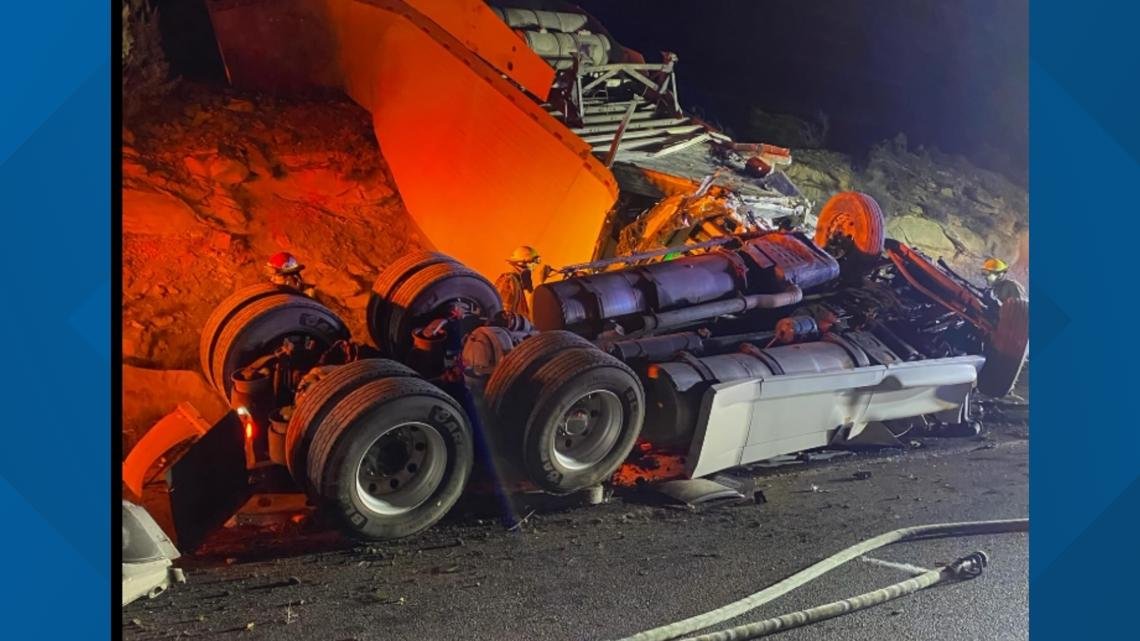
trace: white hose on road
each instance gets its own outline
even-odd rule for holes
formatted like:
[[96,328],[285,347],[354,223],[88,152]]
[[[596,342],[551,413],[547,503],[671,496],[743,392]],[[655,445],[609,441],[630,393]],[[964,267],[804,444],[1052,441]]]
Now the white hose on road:
[[[668,641],[725,622],[763,605],[809,582],[847,562],[887,545],[900,542],[934,538],[955,537],[1028,531],[1028,519],[999,520],[935,524],[904,528],[885,533],[847,548],[800,571],[754,594],[711,611],[636,634],[619,641]],[[813,622],[823,615],[837,616],[857,603],[863,608],[881,602],[875,600],[897,592],[892,598],[926,587],[942,579],[941,574],[945,569],[939,569],[888,588],[810,610],[785,616],[796,619],[802,616],[810,617],[805,623]],[[755,637],[755,632],[767,633],[791,623],[791,619],[776,623],[785,617],[743,626],[722,632],[698,637],[703,641],[725,641]],[[739,636],[747,632],[753,636]]]

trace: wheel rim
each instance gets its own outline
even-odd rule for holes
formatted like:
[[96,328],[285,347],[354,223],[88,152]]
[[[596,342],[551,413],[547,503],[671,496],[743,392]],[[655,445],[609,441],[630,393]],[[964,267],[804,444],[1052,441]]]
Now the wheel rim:
[[[425,313],[411,318],[412,329],[425,326],[433,320],[446,317],[453,305],[460,305],[464,311],[465,315],[484,316],[483,306],[475,299],[461,296],[447,299],[439,303]],[[389,326],[389,335],[390,345],[388,351],[399,356],[404,356],[411,347],[411,343],[404,344],[401,337],[405,335],[403,318],[404,310],[398,311]],[[406,332],[409,339],[412,332]]]
[[579,396],[556,421],[554,440],[554,456],[559,465],[568,470],[581,470],[596,465],[609,454],[619,437],[624,414],[621,402],[616,394],[607,390],[596,390]]
[[366,507],[374,512],[385,515],[397,515],[406,513],[420,506],[430,498],[442,481],[447,460],[447,453],[444,439],[437,429],[425,423],[409,422],[394,426],[382,433],[365,449],[356,466],[357,493]]
[[845,251],[853,248],[862,253],[878,255],[883,251],[882,242],[882,215],[877,203],[867,195],[856,192],[841,192],[830,199],[820,211],[814,240],[816,245],[825,249],[829,247]]

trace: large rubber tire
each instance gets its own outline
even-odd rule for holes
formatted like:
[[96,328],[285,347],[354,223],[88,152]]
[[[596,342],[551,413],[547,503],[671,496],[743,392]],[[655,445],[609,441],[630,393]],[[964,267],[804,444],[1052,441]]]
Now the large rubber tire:
[[457,263],[443,262],[427,266],[417,271],[395,289],[386,306],[379,323],[369,327],[370,334],[381,339],[377,345],[384,353],[398,360],[403,360],[411,349],[413,340],[412,332],[415,328],[423,326],[442,312],[441,308],[450,301],[462,300],[475,307],[472,311],[485,318],[491,318],[502,309],[502,301],[495,287],[483,276]]
[[1000,398],[1006,396],[1013,389],[1024,365],[1028,353],[1029,335],[1029,308],[1028,301],[1022,298],[1005,300],[1000,309],[997,328],[984,349],[985,363],[978,376],[977,389],[991,398]]
[[336,405],[349,394],[368,382],[384,378],[401,377],[418,378],[417,374],[407,366],[388,359],[362,359],[344,365],[330,367],[328,373],[319,378],[297,396],[287,427],[285,444],[286,464],[297,485],[303,490],[309,492],[306,473],[309,449],[316,430]]
[[[317,428],[310,450],[307,471],[309,486],[316,489],[320,505],[350,536],[380,540],[393,539],[415,534],[433,525],[447,513],[459,498],[470,474],[474,459],[471,427],[464,412],[453,399],[431,384],[415,378],[386,378],[367,383],[353,391],[339,402]],[[429,485],[430,496],[398,513],[385,513],[369,506],[367,493],[358,480],[360,461],[370,446],[389,431],[413,422],[421,430],[432,430],[441,449],[428,451],[428,456],[445,455],[445,461],[433,457],[435,467],[424,466],[421,473],[434,470],[442,474],[437,485]]]
[[[521,461],[529,479],[541,488],[555,494],[571,493],[602,482],[609,478],[629,455],[642,429],[645,410],[645,393],[640,381],[630,368],[609,354],[592,347],[568,349],[560,352],[539,368],[534,378],[538,391],[522,426],[507,426],[522,433]],[[576,407],[587,416],[593,433],[578,437],[578,444],[571,449],[572,437],[561,432],[564,416]],[[611,418],[607,421],[599,421],[599,416]]]
[[825,249],[834,235],[839,234],[849,237],[855,249],[864,256],[877,257],[883,253],[885,240],[885,224],[882,212],[876,201],[867,194],[851,191],[837,193],[824,204],[820,211],[814,238],[815,245]]
[[215,307],[205,322],[200,334],[200,363],[204,374],[208,382],[213,386],[212,358],[214,349],[221,329],[236,313],[249,304],[273,294],[296,292],[288,287],[267,283],[260,283],[240,289],[224,299]]
[[343,321],[333,312],[313,299],[294,293],[278,293],[259,299],[247,305],[227,320],[221,328],[211,357],[210,370],[214,386],[228,399],[232,386],[231,376],[234,372],[278,348],[286,336],[301,335],[313,338],[322,346],[326,347],[339,340],[348,339],[349,333]]
[[399,286],[416,272],[430,265],[448,262],[458,264],[456,260],[442,253],[426,251],[406,255],[389,264],[381,273],[373,284],[366,312],[366,321],[373,343],[381,348],[386,342],[382,329],[387,321],[387,308],[388,302]]
[[496,366],[487,382],[484,392],[487,409],[495,416],[501,415],[508,405],[522,403],[529,405],[533,400],[533,388],[530,384],[538,368],[559,352],[573,347],[592,348],[592,343],[578,335],[564,330],[555,330],[540,333],[524,340],[507,354]]

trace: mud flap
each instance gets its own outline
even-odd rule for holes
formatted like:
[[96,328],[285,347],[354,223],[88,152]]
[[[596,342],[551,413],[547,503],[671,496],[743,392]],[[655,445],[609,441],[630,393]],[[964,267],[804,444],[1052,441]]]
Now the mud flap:
[[[235,411],[230,411],[213,425],[207,425],[190,404],[181,404],[178,409],[154,425],[128,456],[123,465],[124,484],[147,506],[182,550],[194,550],[212,530],[220,526],[251,497],[248,475],[244,423]],[[166,488],[152,492],[147,483],[148,475],[160,475],[165,472]]]
[[248,481],[243,423],[235,411],[230,411],[167,470],[166,477],[172,518],[178,543],[183,550],[194,550],[210,532],[223,524],[250,498],[252,491]]

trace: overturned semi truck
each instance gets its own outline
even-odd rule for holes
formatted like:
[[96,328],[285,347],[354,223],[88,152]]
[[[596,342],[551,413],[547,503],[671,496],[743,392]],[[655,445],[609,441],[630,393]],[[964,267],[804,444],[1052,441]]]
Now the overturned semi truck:
[[[439,251],[400,257],[376,278],[367,308],[368,337],[351,337],[344,322],[317,299],[284,285],[254,284],[221,301],[202,329],[200,358],[207,379],[235,409],[214,426],[187,419],[147,433],[124,463],[124,481],[135,494],[163,473],[178,546],[187,551],[236,510],[256,485],[299,490],[350,534],[375,540],[406,536],[433,525],[454,505],[474,474],[505,488],[567,494],[613,480],[697,477],[782,454],[899,434],[914,421],[965,423],[974,392],[1001,397],[1014,385],[1027,352],[1027,301],[999,300],[903,244],[884,237],[882,211],[866,194],[838,193],[817,215],[778,168],[788,161],[786,149],[740,144],[680,109],[672,54],[655,63],[620,45],[595,20],[564,2],[497,8],[476,0],[210,0],[208,4],[227,72],[235,85],[277,92],[316,86],[340,87],[372,113],[374,128],[408,211]],[[563,276],[535,290],[532,319],[506,313],[490,280],[512,247],[535,244]]]
[[[368,308],[369,343],[351,338],[343,321],[318,301],[283,285],[254,285],[237,291],[214,311],[200,338],[203,371],[236,410],[222,424],[190,439],[192,464],[175,463],[170,484],[177,505],[211,505],[201,486],[275,468],[351,535],[372,539],[407,536],[432,525],[454,505],[474,472],[504,487],[568,494],[638,471],[630,453],[669,456],[684,462],[674,476],[695,477],[792,452],[857,442],[873,430],[900,435],[910,421],[967,422],[974,391],[1000,397],[1012,389],[1027,354],[1028,307],[1025,299],[996,300],[916,251],[882,235],[882,213],[867,195],[843,192],[824,206],[814,238],[788,229],[736,235],[711,248],[695,249],[675,260],[642,262],[545,284],[536,289],[533,321],[506,313],[491,282],[450,256],[434,252],[404,256],[378,276]],[[128,458],[125,478],[130,486],[154,460]],[[136,449],[153,452],[147,440],[177,440],[151,431]],[[202,521],[184,516],[181,521],[202,528]]]

